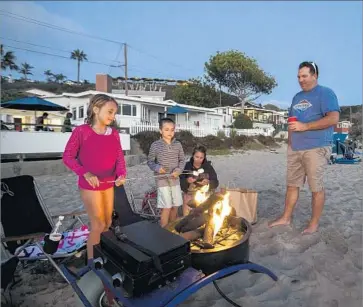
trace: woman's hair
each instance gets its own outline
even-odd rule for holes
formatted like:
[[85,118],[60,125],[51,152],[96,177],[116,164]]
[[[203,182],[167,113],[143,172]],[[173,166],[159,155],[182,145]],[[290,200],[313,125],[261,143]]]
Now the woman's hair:
[[194,163],[194,158],[193,158],[195,154],[195,153],[200,152],[204,154],[204,158],[202,163],[204,163],[206,160],[207,155],[207,151],[206,147],[202,145],[199,145],[195,147],[192,154],[192,159]]
[[115,99],[107,95],[103,94],[97,94],[91,97],[87,111],[87,117],[86,122],[91,125],[93,124],[95,115],[94,110],[93,112],[94,107],[98,107],[100,109],[108,102],[114,102],[118,107],[118,105]]

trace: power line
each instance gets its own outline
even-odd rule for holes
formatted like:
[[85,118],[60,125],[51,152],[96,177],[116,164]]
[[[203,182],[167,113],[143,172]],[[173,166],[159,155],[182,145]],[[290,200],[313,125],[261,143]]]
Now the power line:
[[[31,18],[27,17],[4,10],[0,10],[0,15],[19,20],[24,22],[28,22],[34,24],[48,28],[73,34],[91,38],[105,41],[113,43],[120,45],[120,53],[124,43],[117,41],[97,36],[75,31],[62,27],[51,24]],[[157,60],[172,66],[192,71],[192,69],[181,66],[181,65],[166,61],[158,57],[140,49],[132,46],[128,45],[128,47],[140,53],[144,54]],[[121,67],[119,66],[111,66],[107,64],[88,61],[90,63],[109,66],[112,67]],[[35,52],[37,51],[30,50],[23,48],[15,47],[11,47],[15,49],[26,50],[31,52]],[[42,46],[45,48],[49,48],[51,47]],[[54,56],[63,57],[57,55],[53,55]],[[65,53],[65,50],[60,51]],[[49,54],[47,55],[51,55],[53,54]]]
[[[65,28],[57,26],[44,22],[31,18],[12,13],[7,11],[3,10],[0,9],[0,15],[3,15],[7,17],[12,18],[31,23],[57,30],[62,31],[69,33],[83,36],[101,40],[121,45],[121,48],[124,43],[97,36],[92,35],[75,31]],[[181,66],[181,65],[166,61],[154,55],[150,54],[147,52],[135,47],[128,44],[128,47],[140,53],[144,54],[157,60],[178,68],[187,69],[185,70],[194,71],[190,68],[188,68]]]
[[[73,51],[68,50],[64,50],[51,47],[37,44],[29,42],[22,41],[14,39],[2,37],[0,35],[0,39],[8,40],[11,41],[26,44],[38,47],[46,48],[52,50],[67,53],[72,53]],[[112,60],[108,60],[114,62],[121,63],[120,61]]]
[[91,38],[105,41],[117,44],[123,44],[122,42],[116,41],[101,37],[71,30],[66,28],[54,25],[41,21],[31,18],[20,15],[4,10],[0,10],[0,15],[19,20],[26,22],[32,23],[38,25],[53,29],[66,32],[72,34],[83,36]]
[[[60,55],[54,54],[38,51],[33,50],[24,48],[7,45],[3,45],[9,48],[22,50],[35,53],[61,58],[71,60],[73,61],[74,60],[69,57],[68,57]],[[92,61],[88,61],[88,60],[83,63],[89,63],[94,64],[101,65],[109,67],[109,66],[114,67],[118,67],[121,65],[114,65],[103,63]]]

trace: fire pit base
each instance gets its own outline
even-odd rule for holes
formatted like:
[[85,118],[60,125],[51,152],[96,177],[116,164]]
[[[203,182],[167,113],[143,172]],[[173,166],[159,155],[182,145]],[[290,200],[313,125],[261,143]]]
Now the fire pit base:
[[[192,267],[196,269],[201,270],[204,274],[208,275],[227,267],[238,264],[249,263],[249,239],[251,232],[251,225],[245,219],[237,217],[230,217],[234,225],[234,235],[232,235],[228,238],[224,240],[219,240],[216,237],[216,242],[219,242],[214,248],[208,249],[200,247],[197,241],[191,241],[191,259]],[[176,232],[174,227],[178,222],[174,222],[166,228],[173,232]]]

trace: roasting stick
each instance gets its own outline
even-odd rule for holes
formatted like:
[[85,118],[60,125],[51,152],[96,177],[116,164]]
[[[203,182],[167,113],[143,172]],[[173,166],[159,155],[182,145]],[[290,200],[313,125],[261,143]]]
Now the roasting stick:
[[[197,176],[202,173],[204,173],[204,170],[202,169],[197,170],[199,171],[187,172],[183,172],[179,174],[182,175],[190,175]],[[154,175],[146,178],[161,178],[165,177],[169,178],[173,176],[170,174],[161,174],[159,175]],[[132,181],[144,179],[145,177],[136,177],[134,178],[126,178],[125,182],[126,181]],[[117,181],[115,180],[111,181],[103,181],[99,183],[114,183]]]

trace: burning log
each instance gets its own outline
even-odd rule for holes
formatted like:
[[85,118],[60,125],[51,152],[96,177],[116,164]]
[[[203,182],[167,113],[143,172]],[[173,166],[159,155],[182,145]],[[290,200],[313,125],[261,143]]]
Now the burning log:
[[183,233],[180,235],[185,239],[190,241],[194,241],[202,237],[203,235],[204,229],[196,229],[198,230],[194,230]]
[[214,204],[223,199],[223,196],[215,194],[212,194],[207,200],[202,203],[196,208],[191,211],[188,215],[178,222],[175,226],[175,230],[180,233],[182,232],[186,232],[191,230],[196,229],[205,224],[206,220],[205,217],[204,212],[210,208],[212,208]]
[[208,216],[204,232],[203,240],[205,248],[213,248],[215,226],[213,218],[213,207],[208,210]]
[[193,209],[197,207],[197,202],[193,199],[191,200],[186,204],[191,208],[193,208]]
[[204,202],[200,204],[197,208],[193,209],[189,215],[197,215],[202,213],[208,210],[214,206],[218,202],[223,200],[224,196],[220,194],[215,193],[215,194],[210,195]]
[[190,231],[195,230],[204,225],[206,220],[206,215],[204,214],[200,214],[196,215],[190,216],[189,215],[181,220],[175,227],[175,230],[180,233],[184,233]]

